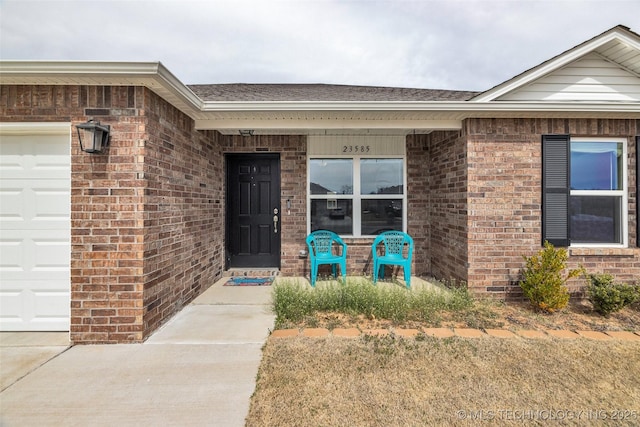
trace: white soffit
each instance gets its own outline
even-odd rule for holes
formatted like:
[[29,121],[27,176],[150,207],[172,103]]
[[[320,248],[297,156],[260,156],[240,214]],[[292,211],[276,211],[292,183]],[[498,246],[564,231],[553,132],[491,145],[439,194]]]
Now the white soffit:
[[207,112],[208,117],[203,120],[196,120],[195,126],[197,130],[215,129],[225,133],[237,133],[238,129],[267,130],[279,130],[288,129],[297,134],[320,129],[403,129],[408,131],[417,130],[456,130],[461,128],[462,120],[469,118],[637,118],[640,114],[640,102],[580,102],[570,103],[559,101],[547,101],[525,102],[518,101],[490,102],[461,102],[431,102],[395,104],[384,103],[384,110],[381,102],[369,107],[355,103],[343,103],[332,107],[324,106],[316,108],[293,110],[294,105],[287,105],[285,109],[279,109],[277,103],[271,103],[260,106],[246,106],[247,110],[241,108],[227,109],[221,106],[219,110]]
[[551,59],[471,99],[470,102],[484,102],[501,100],[503,96],[514,93],[525,86],[533,84],[537,80],[549,75],[558,70],[582,58],[591,53],[596,53],[602,58],[615,64],[622,69],[635,76],[640,76],[640,38],[634,33],[623,27],[618,26]]

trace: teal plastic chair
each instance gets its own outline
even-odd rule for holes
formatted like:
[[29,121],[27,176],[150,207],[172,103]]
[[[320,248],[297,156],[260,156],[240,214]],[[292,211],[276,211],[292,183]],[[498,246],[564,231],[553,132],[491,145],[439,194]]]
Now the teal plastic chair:
[[319,265],[328,264],[332,266],[333,277],[337,278],[337,265],[340,265],[344,283],[346,279],[346,268],[347,246],[345,242],[335,233],[327,230],[318,230],[311,233],[306,239],[306,243],[308,247],[311,267],[311,286],[315,288]]
[[[381,269],[384,265],[397,265],[403,268],[405,284],[407,288],[410,288],[411,268],[413,249],[414,243],[410,235],[400,231],[388,231],[380,234],[375,238],[372,245],[373,263],[373,282],[376,283]],[[382,243],[385,251],[381,254],[378,253],[378,246]],[[405,246],[409,247],[405,252]]]

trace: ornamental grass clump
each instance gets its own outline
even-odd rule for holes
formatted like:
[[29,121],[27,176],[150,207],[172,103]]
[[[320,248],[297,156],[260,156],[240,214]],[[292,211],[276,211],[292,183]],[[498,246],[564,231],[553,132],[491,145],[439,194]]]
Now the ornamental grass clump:
[[399,322],[430,319],[439,311],[448,310],[457,311],[466,309],[473,305],[473,300],[466,288],[443,290],[410,290],[402,286],[375,284],[365,279],[348,279],[346,284],[337,283],[329,283],[310,288],[304,284],[284,281],[273,286],[273,306],[276,317],[276,327],[296,323],[322,312],[340,313],[351,316],[363,315],[370,319],[383,319]]
[[628,305],[632,304],[640,299],[640,286],[614,282],[614,277],[609,274],[588,274],[589,285],[587,287],[587,297],[596,311],[604,316],[608,317],[611,313],[619,311]]
[[565,276],[563,273],[567,267],[568,254],[565,248],[555,248],[550,242],[545,242],[544,247],[536,254],[529,257],[523,256],[526,264],[523,273],[523,279],[519,284],[524,294],[530,301],[534,308],[548,313],[552,313],[567,306],[569,299],[569,293],[566,283],[569,279],[579,276],[583,272],[583,268],[568,270]]

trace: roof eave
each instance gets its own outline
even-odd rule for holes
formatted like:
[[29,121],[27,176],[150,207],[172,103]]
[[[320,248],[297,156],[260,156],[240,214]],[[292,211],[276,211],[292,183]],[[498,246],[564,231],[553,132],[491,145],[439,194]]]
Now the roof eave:
[[216,106],[209,104],[202,119],[196,120],[195,127],[199,130],[212,129],[234,133],[239,129],[253,129],[260,133],[268,133],[274,130],[296,133],[302,131],[325,129],[345,129],[428,130],[454,130],[462,128],[462,120],[476,118],[504,118],[529,119],[542,118],[627,119],[640,117],[640,103],[594,103],[502,102],[481,103],[461,102],[421,102],[417,103],[253,103],[224,103]]
[[56,85],[68,85],[143,86],[155,92],[193,118],[197,118],[202,106],[202,100],[168,70],[161,62],[115,62],[93,61],[32,61],[4,60],[0,63],[0,80],[2,84],[39,85],[47,84]]
[[[0,83],[5,84],[64,85],[99,85],[144,86],[155,92],[199,123],[212,123],[217,120],[237,117],[258,119],[269,113],[274,119],[291,118],[291,112],[304,113],[308,116],[312,116],[311,112],[334,112],[345,119],[350,113],[359,120],[367,120],[371,122],[406,120],[408,116],[415,117],[419,115],[421,119],[456,120],[473,117],[528,117],[557,116],[563,114],[572,117],[591,117],[606,113],[607,117],[625,117],[640,113],[640,103],[627,102],[483,102],[477,99],[470,101],[315,101],[271,102],[256,101],[246,102],[223,102],[203,101],[190,89],[181,82],[159,62],[107,62],[75,61],[0,61]],[[398,117],[398,113],[406,113],[405,117]]]

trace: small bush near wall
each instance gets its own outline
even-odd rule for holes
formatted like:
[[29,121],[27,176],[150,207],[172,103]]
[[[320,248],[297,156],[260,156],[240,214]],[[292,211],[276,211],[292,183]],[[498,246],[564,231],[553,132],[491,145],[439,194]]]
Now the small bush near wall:
[[544,247],[536,254],[530,257],[523,256],[526,263],[523,275],[524,279],[519,284],[525,295],[536,309],[551,313],[563,308],[568,304],[570,294],[565,283],[570,279],[578,276],[583,272],[582,268],[569,270],[563,278],[563,273],[567,267],[568,254],[566,250],[561,248],[557,249],[549,242],[545,242]]
[[597,312],[608,317],[611,313],[619,311],[628,305],[632,304],[640,299],[640,286],[614,282],[614,277],[609,274],[587,274],[589,282],[587,289],[587,296]]

